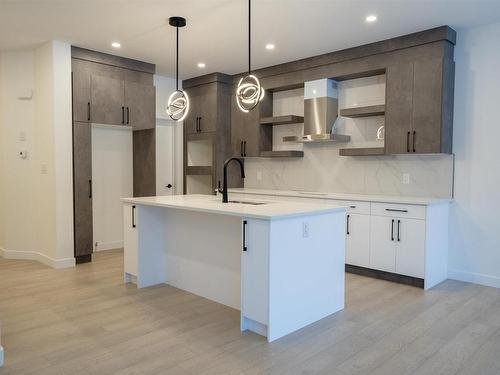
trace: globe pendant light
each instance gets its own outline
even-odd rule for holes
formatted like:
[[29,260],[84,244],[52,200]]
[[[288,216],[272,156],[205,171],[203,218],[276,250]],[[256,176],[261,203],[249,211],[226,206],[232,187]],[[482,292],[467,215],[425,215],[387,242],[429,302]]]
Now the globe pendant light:
[[186,27],[186,20],[181,17],[169,17],[169,24],[176,28],[176,89],[170,96],[168,100],[166,112],[172,120],[179,121],[183,121],[188,113],[189,109],[189,98],[186,92],[179,90],[178,86],[179,58],[179,27]]
[[259,79],[251,73],[251,0],[248,0],[248,74],[240,79],[236,91],[236,99],[239,109],[246,113],[255,108],[264,97],[264,90],[260,83]]

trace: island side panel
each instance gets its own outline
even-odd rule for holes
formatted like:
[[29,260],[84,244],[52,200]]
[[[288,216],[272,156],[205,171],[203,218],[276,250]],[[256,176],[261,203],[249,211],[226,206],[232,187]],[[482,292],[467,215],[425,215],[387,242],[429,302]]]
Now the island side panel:
[[269,312],[268,333],[267,337],[269,342],[284,336],[336,312],[344,308],[345,278],[345,232],[346,218],[345,211],[339,211],[329,214],[313,215],[290,219],[271,221],[270,228],[269,287]]
[[163,229],[166,238],[165,255],[166,283],[173,286],[231,307],[236,309],[240,309],[241,292],[240,288],[241,256],[241,217],[164,208],[166,214]]
[[[241,331],[249,330],[267,337],[269,288],[269,256],[270,234],[270,220],[246,219],[242,219],[241,258]],[[246,251],[242,251],[244,246],[246,246]]]
[[164,283],[166,282],[165,255],[165,249],[167,243],[164,230],[165,224],[165,209],[160,207],[136,205],[137,215],[136,227],[138,232],[138,254],[137,265],[138,269],[137,280],[137,287],[141,288]]

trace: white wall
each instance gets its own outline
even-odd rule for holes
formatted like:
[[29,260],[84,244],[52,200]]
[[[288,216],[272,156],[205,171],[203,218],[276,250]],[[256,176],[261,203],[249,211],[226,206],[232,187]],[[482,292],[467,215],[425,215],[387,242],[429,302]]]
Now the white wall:
[[132,130],[117,126],[108,126],[92,125],[92,177],[93,209],[93,240],[96,251],[114,249],[123,247],[123,210],[120,198],[133,196],[133,159]]
[[500,126],[498,122],[498,109],[500,101],[500,70],[498,66],[500,59],[500,23],[494,24],[458,32],[457,44],[455,50],[456,73],[454,128],[454,152],[456,156],[455,171],[455,201],[452,207],[450,218],[450,248],[449,273],[452,278],[500,287],[500,221],[498,217],[500,210],[500,157],[498,143],[500,136]]
[[[64,43],[50,42],[32,51],[3,52],[0,56],[0,101],[2,109],[0,116],[2,165],[0,179],[1,202],[0,212],[3,234],[0,238],[0,254],[10,258],[35,259],[54,267],[65,267],[74,265],[73,248],[71,117],[70,73],[71,69],[70,46]],[[18,157],[20,150],[28,150],[28,156],[25,160]],[[34,93],[30,100],[20,100],[19,97],[29,97],[30,92]]]
[[[169,95],[175,90],[175,79],[173,78],[156,75],[154,77],[154,84],[156,88],[156,186],[156,194],[160,195],[183,194],[183,123],[172,121],[168,116],[165,111]],[[168,183],[173,185],[172,189],[165,188]],[[181,87],[181,82],[178,86]]]

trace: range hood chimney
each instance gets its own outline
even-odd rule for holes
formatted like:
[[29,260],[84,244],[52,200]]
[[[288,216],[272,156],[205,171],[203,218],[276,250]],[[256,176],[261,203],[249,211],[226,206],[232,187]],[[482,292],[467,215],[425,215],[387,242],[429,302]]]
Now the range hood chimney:
[[337,85],[335,81],[328,79],[322,79],[314,81],[305,82],[304,103],[304,136],[291,136],[283,137],[284,142],[306,143],[307,142],[322,142],[326,141],[333,142],[348,142],[351,136],[336,134],[334,125],[338,117],[338,94]]

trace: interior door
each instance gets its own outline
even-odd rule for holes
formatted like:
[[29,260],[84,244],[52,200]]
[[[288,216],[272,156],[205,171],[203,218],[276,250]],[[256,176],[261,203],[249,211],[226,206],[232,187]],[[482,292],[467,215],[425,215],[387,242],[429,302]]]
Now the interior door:
[[370,268],[390,272],[395,272],[396,246],[396,218],[381,216],[371,216],[370,231]]
[[346,263],[352,265],[364,267],[370,267],[370,215],[348,214],[346,232],[347,236],[346,243]]
[[74,184],[74,228],[75,256],[90,255],[93,251],[92,185],[92,166],[91,143],[91,126],[89,123],[75,122],[73,133]]
[[157,151],[156,156],[157,170],[157,186],[156,191],[157,195],[169,195],[182,194],[182,188],[178,189],[176,178],[176,152],[175,147],[176,129],[177,125],[173,121],[163,120],[158,120],[156,130],[156,144]]
[[397,244],[396,257],[396,273],[420,278],[424,278],[425,260],[425,221],[416,219],[399,219],[398,217],[396,225],[396,240]]
[[124,91],[124,81],[105,77],[92,75],[91,80],[91,94],[92,116],[92,122],[94,123],[116,125],[124,125],[126,121],[125,116]]
[[401,154],[411,152],[410,148],[412,127],[413,89],[413,63],[402,64],[392,65],[387,68],[386,75],[386,102],[385,125],[385,154]]
[[132,126],[134,130],[150,129],[155,127],[155,87],[151,85],[147,85],[125,81],[124,85],[125,93],[126,125]]

